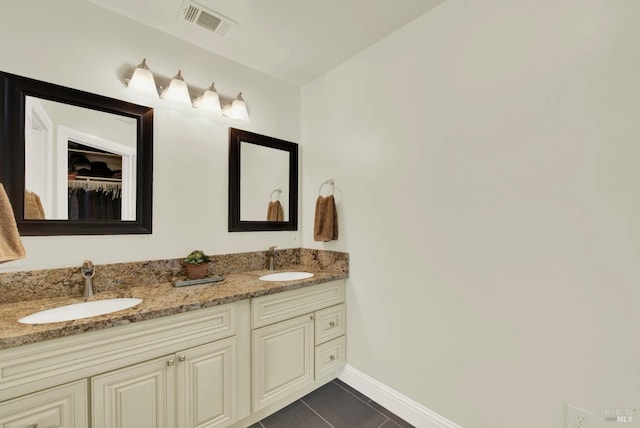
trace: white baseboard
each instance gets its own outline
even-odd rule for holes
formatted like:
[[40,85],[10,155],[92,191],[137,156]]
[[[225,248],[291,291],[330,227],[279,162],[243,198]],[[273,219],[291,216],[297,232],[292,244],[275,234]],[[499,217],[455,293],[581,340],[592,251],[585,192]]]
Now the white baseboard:
[[351,366],[347,365],[341,372],[338,377],[342,381],[360,392],[406,421],[419,428],[462,428],[462,427],[434,412],[367,375]]

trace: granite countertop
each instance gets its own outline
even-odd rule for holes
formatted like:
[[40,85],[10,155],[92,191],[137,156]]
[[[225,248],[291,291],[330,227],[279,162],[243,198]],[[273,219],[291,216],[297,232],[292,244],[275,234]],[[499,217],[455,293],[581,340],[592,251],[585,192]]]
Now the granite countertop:
[[[0,350],[50,339],[73,335],[170,315],[233,302],[249,298],[276,293],[347,278],[347,273],[310,268],[306,265],[303,270],[314,273],[313,277],[300,280],[271,282],[259,280],[259,276],[272,272],[265,270],[226,274],[223,281],[206,284],[181,287],[174,287],[172,283],[168,282],[151,285],[129,287],[125,289],[102,292],[88,298],[78,297],[60,297],[4,304],[0,304]],[[104,315],[71,321],[34,325],[19,324],[17,320],[32,313],[59,306],[91,300],[96,300],[117,297],[129,297],[142,298],[143,302],[132,308]],[[300,266],[288,268],[284,267],[273,272],[302,270]]]

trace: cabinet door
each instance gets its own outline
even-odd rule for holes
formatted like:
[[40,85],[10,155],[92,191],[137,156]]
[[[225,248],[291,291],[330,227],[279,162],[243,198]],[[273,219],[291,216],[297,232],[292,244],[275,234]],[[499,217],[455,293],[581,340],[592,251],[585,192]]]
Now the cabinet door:
[[175,385],[175,357],[171,355],[97,376],[91,379],[92,397],[92,416],[93,428],[173,428],[175,424]]
[[220,427],[229,425],[235,420],[236,410],[236,337],[227,339],[197,347],[177,354],[178,364],[178,418],[180,428],[201,428]]
[[27,428],[31,427],[46,428],[84,428],[88,427],[87,418],[87,391],[86,380],[80,381],[42,391],[4,402],[0,404],[0,428]]
[[253,397],[253,411],[258,410],[281,398],[286,396],[298,389],[313,383],[313,350],[314,346],[313,331],[313,318],[310,314],[257,329],[252,331],[253,359],[252,363],[253,375],[252,383]]

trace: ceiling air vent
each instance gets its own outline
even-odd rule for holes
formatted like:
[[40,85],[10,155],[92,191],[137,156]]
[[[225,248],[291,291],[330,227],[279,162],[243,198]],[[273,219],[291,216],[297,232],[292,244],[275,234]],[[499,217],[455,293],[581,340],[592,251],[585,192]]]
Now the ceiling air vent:
[[186,0],[183,4],[180,11],[179,17],[188,23],[197,25],[205,29],[224,37],[228,36],[233,29],[238,25],[238,23],[197,3],[190,0]]

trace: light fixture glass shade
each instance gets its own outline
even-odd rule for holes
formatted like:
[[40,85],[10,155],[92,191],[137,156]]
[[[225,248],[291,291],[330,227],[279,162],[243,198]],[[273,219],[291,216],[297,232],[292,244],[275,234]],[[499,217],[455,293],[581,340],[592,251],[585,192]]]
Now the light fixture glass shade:
[[158,96],[158,94],[153,75],[149,70],[144,58],[142,62],[137,66],[128,84],[128,88],[129,88],[138,92],[150,95]]
[[199,101],[198,108],[204,111],[211,112],[217,115],[221,115],[222,113],[220,103],[219,96],[215,88],[213,82],[210,87],[205,91]]
[[229,117],[235,119],[247,122],[249,121],[249,117],[247,108],[245,103],[242,97],[242,93],[239,93],[236,99],[232,102],[231,107],[229,113]]
[[180,105],[187,106],[192,106],[192,104],[187,85],[181,75],[181,71],[179,70],[176,76],[174,76],[170,83],[168,88],[164,91],[163,95],[163,99]]

